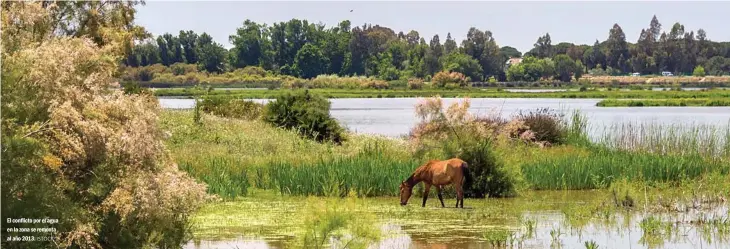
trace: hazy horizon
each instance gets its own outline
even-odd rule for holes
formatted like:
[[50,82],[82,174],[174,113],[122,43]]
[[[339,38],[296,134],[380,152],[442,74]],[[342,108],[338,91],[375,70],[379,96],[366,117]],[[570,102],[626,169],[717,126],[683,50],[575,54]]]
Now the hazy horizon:
[[427,42],[437,33],[442,44],[448,32],[460,44],[470,27],[491,31],[499,46],[513,46],[523,53],[530,50],[539,36],[550,33],[553,44],[564,42],[592,45],[595,40],[604,41],[608,36],[609,30],[615,22],[621,26],[629,42],[636,42],[642,28],[648,28],[652,16],[656,15],[662,26],[662,31],[668,31],[675,22],[683,24],[687,32],[703,28],[707,33],[708,39],[716,41],[730,41],[730,34],[725,24],[730,23],[730,16],[725,13],[730,7],[730,2],[660,2],[656,1],[634,2],[598,2],[594,1],[574,2],[436,2],[369,2],[351,1],[329,2],[280,1],[260,2],[236,1],[147,1],[146,5],[138,7],[137,22],[155,36],[167,33],[177,35],[180,30],[192,30],[198,33],[206,32],[226,48],[233,47],[227,40],[246,19],[270,25],[275,22],[287,21],[293,18],[305,20],[315,23],[324,23],[328,28],[344,20],[350,20],[353,27],[365,24],[380,25],[393,29],[396,33],[416,30]]

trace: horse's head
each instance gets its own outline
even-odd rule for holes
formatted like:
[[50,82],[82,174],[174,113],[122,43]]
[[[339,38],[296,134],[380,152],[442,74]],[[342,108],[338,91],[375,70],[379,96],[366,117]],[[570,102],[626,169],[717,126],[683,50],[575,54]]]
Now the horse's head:
[[400,188],[400,199],[401,197],[400,204],[402,205],[406,205],[412,193],[412,186],[409,186],[405,181],[401,183]]

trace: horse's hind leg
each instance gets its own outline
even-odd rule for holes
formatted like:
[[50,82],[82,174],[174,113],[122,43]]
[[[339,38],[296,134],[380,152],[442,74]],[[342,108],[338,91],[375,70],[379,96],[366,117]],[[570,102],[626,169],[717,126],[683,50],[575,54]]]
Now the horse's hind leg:
[[426,200],[427,200],[431,185],[424,182],[425,187],[423,196],[423,200],[422,207],[425,207]]
[[457,197],[456,208],[460,208],[459,207],[463,208],[463,190],[461,185],[459,184],[455,184],[456,194],[457,192]]
[[439,186],[437,185],[436,187],[438,191],[438,197],[442,205],[442,208],[445,207],[442,195],[443,186]]

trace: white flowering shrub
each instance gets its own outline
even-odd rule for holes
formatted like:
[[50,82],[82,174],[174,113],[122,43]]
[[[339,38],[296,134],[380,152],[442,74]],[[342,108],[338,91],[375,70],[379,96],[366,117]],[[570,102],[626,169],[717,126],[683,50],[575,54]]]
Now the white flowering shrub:
[[[178,247],[188,239],[188,216],[206,200],[206,187],[180,171],[171,159],[162,142],[162,133],[157,126],[159,107],[157,101],[149,95],[127,94],[108,88],[116,83],[114,77],[133,28],[117,19],[119,13],[128,13],[129,3],[80,3],[91,10],[73,5],[63,2],[59,5],[37,2],[3,2],[2,9],[2,219],[10,218],[59,218],[55,240],[12,244],[2,239],[2,248],[24,247],[45,248],[51,247],[106,248]],[[82,11],[93,11],[95,27],[78,27],[79,38],[58,32],[57,20],[60,11],[71,16],[89,14]],[[3,228],[2,238],[11,235]]]

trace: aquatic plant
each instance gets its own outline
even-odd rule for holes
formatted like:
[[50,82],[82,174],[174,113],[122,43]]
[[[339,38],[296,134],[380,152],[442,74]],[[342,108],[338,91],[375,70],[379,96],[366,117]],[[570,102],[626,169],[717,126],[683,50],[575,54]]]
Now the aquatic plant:
[[326,248],[326,245],[331,245],[337,248],[366,248],[372,243],[378,241],[381,235],[379,228],[374,222],[374,218],[371,214],[354,212],[353,203],[350,199],[348,204],[336,201],[317,201],[309,199],[308,202],[310,206],[304,209],[304,233],[298,246],[302,248]]
[[599,247],[595,241],[591,240],[592,241],[585,241],[584,244],[586,249],[598,249]]
[[516,242],[515,232],[510,230],[504,229],[491,229],[484,232],[483,237],[488,242],[494,247],[505,247]]
[[562,243],[560,239],[560,236],[565,235],[562,232],[560,227],[556,228],[558,229],[553,228],[550,232],[551,240],[551,245],[555,247],[560,247]]

